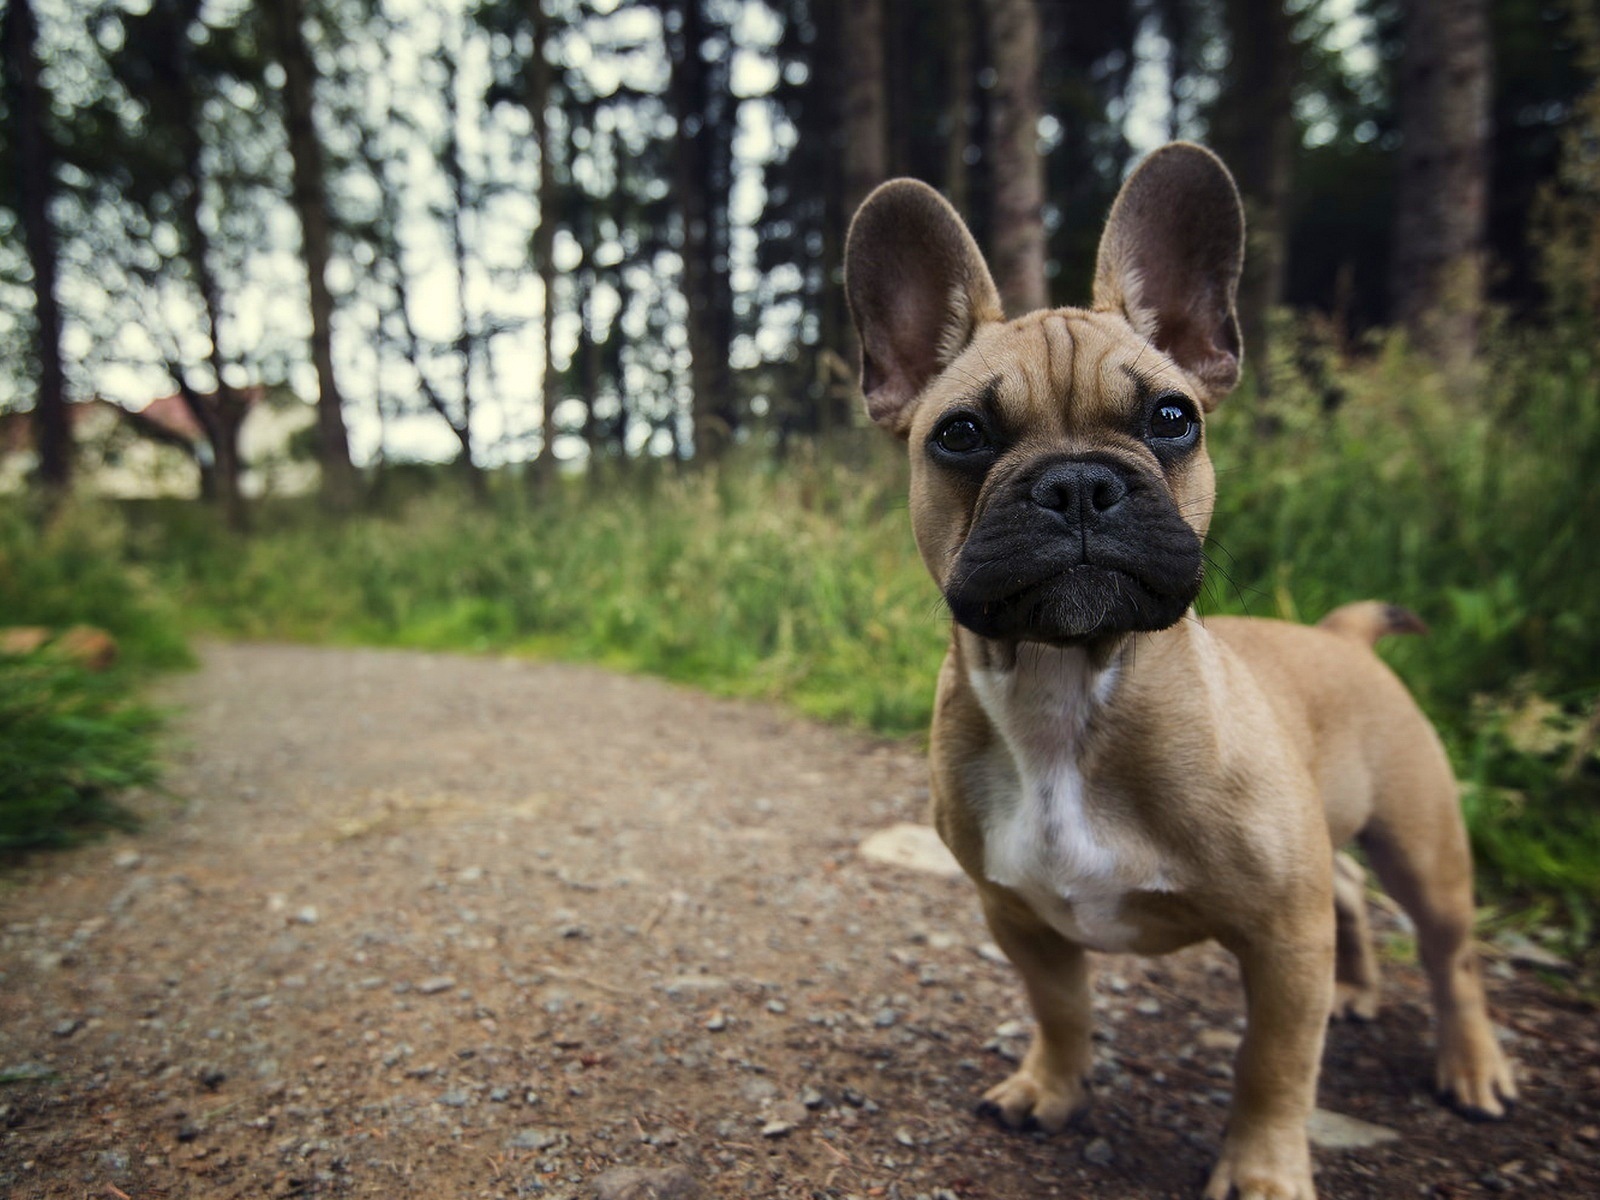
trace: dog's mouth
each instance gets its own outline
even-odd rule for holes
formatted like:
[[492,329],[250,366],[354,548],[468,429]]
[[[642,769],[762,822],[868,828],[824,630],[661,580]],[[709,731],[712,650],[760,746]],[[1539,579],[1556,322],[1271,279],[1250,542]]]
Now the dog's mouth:
[[1159,631],[1179,622],[1200,591],[1203,557],[1199,533],[1183,519],[1178,504],[1159,475],[1113,457],[1048,455],[1026,462],[1015,472],[992,478],[976,502],[971,525],[943,581],[946,600],[957,623],[988,639],[1078,645],[1119,634]]
[[1189,588],[1158,588],[1125,569],[1081,562],[1014,591],[996,595],[981,587],[970,586],[945,592],[954,620],[977,635],[994,640],[1031,641],[1054,645],[1076,645],[1119,634],[1156,631],[1170,627],[1184,616],[1200,589],[1200,573],[1197,565]]

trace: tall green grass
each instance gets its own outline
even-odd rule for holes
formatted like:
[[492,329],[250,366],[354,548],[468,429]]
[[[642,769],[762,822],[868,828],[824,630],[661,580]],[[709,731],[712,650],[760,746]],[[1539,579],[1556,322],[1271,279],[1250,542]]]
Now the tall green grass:
[[130,827],[136,823],[133,814],[119,802],[128,789],[156,785],[159,776],[156,735],[161,721],[154,709],[128,700],[125,687],[116,676],[94,675],[45,653],[26,656],[0,656],[0,852],[68,843],[90,828],[108,825]]
[[1213,608],[1308,620],[1347,600],[1372,596],[1411,606],[1430,623],[1431,637],[1387,642],[1383,650],[1438,724],[1467,787],[1464,800],[1479,859],[1501,887],[1557,897],[1585,929],[1600,895],[1600,760],[1596,760],[1593,722],[1600,696],[1600,367],[1587,336],[1504,349],[1472,379],[1451,381],[1389,343],[1370,366],[1337,375],[1342,401],[1329,411],[1325,391],[1291,375],[1270,402],[1246,395],[1219,413],[1209,433],[1220,473],[1210,558],[1218,565],[1209,589]]
[[25,501],[0,505],[0,626],[38,625],[57,630],[76,624],[94,625],[115,636],[120,660],[110,672],[90,673],[47,646],[30,654],[0,654],[0,852],[66,843],[97,827],[131,825],[135,818],[120,800],[129,789],[154,786],[159,778],[161,714],[136,699],[137,688],[151,670],[184,665],[191,660],[175,608],[148,578],[126,562],[125,526],[116,510],[95,505],[72,506],[48,518]]

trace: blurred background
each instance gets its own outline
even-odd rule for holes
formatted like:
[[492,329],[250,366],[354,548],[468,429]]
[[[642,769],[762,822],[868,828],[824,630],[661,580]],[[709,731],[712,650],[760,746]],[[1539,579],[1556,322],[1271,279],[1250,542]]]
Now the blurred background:
[[[1240,298],[1248,378],[1209,426],[1221,487],[1204,609],[1311,620],[1346,600],[1376,595],[1422,612],[1435,632],[1390,650],[1450,743],[1497,918],[1586,942],[1600,881],[1600,387],[1593,349],[1600,285],[1600,6],[1591,0],[324,0],[7,0],[0,26],[5,72],[0,177],[0,626],[108,631],[121,657],[84,710],[140,780],[155,728],[130,691],[144,672],[184,663],[194,634],[499,650],[594,659],[797,706],[896,736],[924,728],[947,620],[916,559],[903,509],[903,452],[864,426],[839,261],[849,213],[876,182],[906,173],[935,184],[969,217],[1012,310],[1085,301],[1100,224],[1122,178],[1141,154],[1174,137],[1206,141],[1236,172],[1250,220],[1249,258]],[[12,706],[75,703],[83,667],[29,648],[4,658]],[[59,838],[126,779],[66,785],[60,804],[10,822],[7,845]]]

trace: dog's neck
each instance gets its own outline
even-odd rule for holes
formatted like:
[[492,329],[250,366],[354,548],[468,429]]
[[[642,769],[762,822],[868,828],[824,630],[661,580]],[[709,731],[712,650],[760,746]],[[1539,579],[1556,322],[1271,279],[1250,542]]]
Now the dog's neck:
[[1055,647],[1039,643],[1000,643],[960,631],[967,678],[992,725],[1000,733],[1020,767],[1075,758],[1096,711],[1110,701],[1121,678],[1128,640],[1124,637],[1109,645]]

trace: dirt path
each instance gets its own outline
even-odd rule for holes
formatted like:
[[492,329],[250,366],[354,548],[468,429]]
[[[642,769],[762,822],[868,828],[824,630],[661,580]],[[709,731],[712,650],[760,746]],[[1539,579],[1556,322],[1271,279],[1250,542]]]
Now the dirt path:
[[[402,653],[227,645],[206,650],[203,670],[174,684],[185,747],[171,781],[187,803],[140,834],[30,861],[0,887],[0,1170],[0,1193],[16,1197],[587,1197],[608,1168],[686,1166],[703,1197],[1195,1197],[1219,1138],[1239,1002],[1232,965],[1217,951],[1100,963],[1097,1103],[1085,1127],[1052,1139],[1006,1133],[971,1115],[974,1098],[1023,1046],[1025,1009],[961,882],[865,862],[854,849],[869,831],[923,815],[923,769],[914,749],[841,734],[780,712],[581,668]],[[1332,1032],[1321,1104],[1394,1130],[1399,1139],[1370,1149],[1318,1152],[1323,1197],[1600,1196],[1600,1029],[1527,976],[1497,972],[1495,1004],[1523,1070],[1526,1100],[1509,1124],[1468,1125],[1431,1100],[1427,1023],[1416,971],[1394,968],[1379,1023]]]

